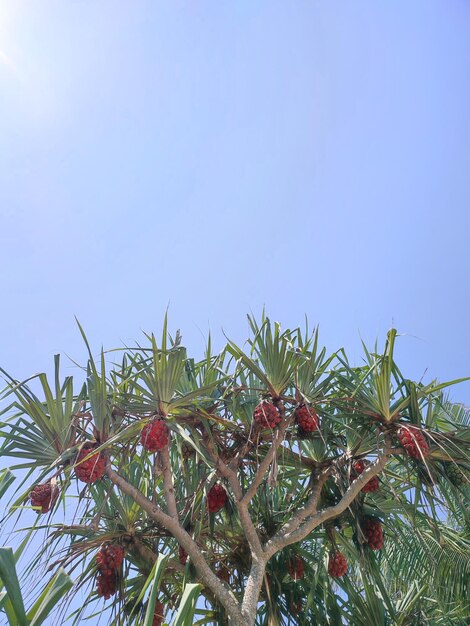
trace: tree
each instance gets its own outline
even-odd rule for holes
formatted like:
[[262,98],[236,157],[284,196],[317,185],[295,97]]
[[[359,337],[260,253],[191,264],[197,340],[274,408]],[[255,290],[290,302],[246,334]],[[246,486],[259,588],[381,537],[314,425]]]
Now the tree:
[[[88,594],[83,608],[74,614],[76,624],[93,605],[110,607],[109,624],[130,624],[160,624],[173,615],[183,592],[185,600],[175,623],[198,624],[253,624],[463,625],[469,616],[470,530],[468,508],[470,412],[446,400],[442,390],[453,383],[416,383],[404,377],[393,359],[396,330],[389,331],[383,354],[366,350],[363,366],[351,365],[342,349],[330,355],[318,343],[318,331],[285,330],[264,316],[260,323],[249,317],[252,334],[245,350],[229,340],[220,354],[212,355],[210,339],[203,360],[188,358],[179,331],[172,339],[165,323],[159,344],[154,335],[145,335],[145,344],[101,353],[98,365],[80,326],[89,354],[84,385],[76,392],[71,376],[61,382],[57,355],[53,389],[44,373],[20,383],[3,371],[6,380],[2,454],[22,459],[18,467],[29,469],[25,490],[17,490],[12,512],[33,506],[42,521],[31,528],[47,527],[47,540],[33,564],[60,567],[77,576],[74,589]],[[39,381],[42,397],[31,388]]]

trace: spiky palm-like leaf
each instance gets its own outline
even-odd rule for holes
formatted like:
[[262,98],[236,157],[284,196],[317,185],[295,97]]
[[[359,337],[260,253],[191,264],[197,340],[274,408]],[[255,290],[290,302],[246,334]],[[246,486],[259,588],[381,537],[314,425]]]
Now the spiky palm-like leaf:
[[[30,516],[29,491],[37,481],[56,480],[61,496],[48,516],[37,516],[31,527],[48,533],[27,571],[31,577],[51,560],[77,577],[76,588],[87,597],[70,621],[77,623],[103,605],[94,588],[97,571],[96,553],[104,546],[120,545],[126,557],[115,577],[116,592],[108,602],[109,623],[121,626],[153,620],[152,602],[162,602],[177,624],[186,622],[226,624],[229,615],[235,624],[246,607],[247,590],[257,579],[261,587],[254,616],[244,613],[243,623],[263,625],[418,624],[441,626],[446,611],[456,625],[462,626],[468,611],[468,485],[455,468],[466,478],[469,466],[469,412],[448,402],[441,393],[445,385],[408,381],[394,361],[395,330],[390,332],[383,352],[365,350],[365,365],[351,366],[343,350],[330,354],[318,344],[318,331],[285,330],[264,315],[260,323],[249,317],[252,334],[246,351],[229,341],[219,354],[213,354],[210,339],[203,359],[189,358],[178,334],[172,341],[165,322],[159,343],[151,332],[137,347],[101,352],[97,366],[90,347],[81,392],[74,392],[71,377],[60,383],[57,358],[54,392],[43,374],[37,376],[44,398],[32,392],[29,381],[19,383],[9,376],[3,394],[1,454],[13,457],[30,472],[15,492],[10,516],[20,511]],[[104,475],[92,484],[77,483],[75,472],[78,450],[90,445],[89,458],[101,452],[106,460]],[[151,454],[140,443],[142,428],[154,419],[165,421],[170,444]],[[423,457],[411,458],[400,445],[399,430],[403,425],[421,430],[429,449]],[[359,460],[382,464],[376,492],[364,491],[353,465]],[[281,419],[273,429],[261,427],[252,416],[261,398],[274,403]],[[298,431],[294,412],[299,404],[312,405],[320,426],[309,434]],[[363,532],[365,519],[380,520],[385,536],[384,550],[372,551]],[[349,565],[346,576],[333,580],[328,573],[329,551],[343,551]],[[214,484],[226,494],[222,508],[216,512],[207,502]],[[299,581],[288,575],[291,559],[301,557],[305,574]],[[166,559],[150,596],[150,581],[155,579],[160,554]],[[204,597],[204,606],[194,604],[197,592]]]

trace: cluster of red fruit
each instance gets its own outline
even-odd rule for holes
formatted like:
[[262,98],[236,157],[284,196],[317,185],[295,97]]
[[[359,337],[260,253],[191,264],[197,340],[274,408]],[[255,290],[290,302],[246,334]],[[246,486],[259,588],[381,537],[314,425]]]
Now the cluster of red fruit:
[[31,504],[33,507],[37,507],[37,513],[45,513],[49,512],[57,500],[59,495],[59,491],[56,485],[52,485],[50,481],[45,483],[35,485],[30,494]]
[[92,450],[96,447],[92,444],[83,446],[79,453],[75,465],[75,474],[80,481],[90,484],[95,482],[103,476],[105,470],[106,460],[103,453],[99,452],[92,454]]
[[101,548],[96,557],[97,566],[100,572],[104,574],[109,575],[120,568],[124,559],[124,550],[119,544],[111,544]]
[[145,449],[151,453],[164,449],[169,443],[169,429],[165,422],[161,419],[157,419],[145,425],[141,432],[140,438],[140,442]]
[[[101,452],[92,453],[97,444],[88,443],[83,446],[76,457],[74,468],[76,477],[81,481],[88,484],[94,483],[102,477],[105,471],[106,461],[105,455]],[[51,510],[58,498],[59,494],[59,488],[50,481],[42,484],[35,485],[30,494],[31,502],[32,506],[38,508],[38,513],[46,513]]]
[[367,518],[362,524],[361,528],[364,535],[367,541],[367,545],[373,550],[380,550],[383,546],[383,532],[382,527],[379,521],[373,518]]
[[407,426],[402,426],[398,432],[398,437],[401,444],[405,449],[408,455],[413,458],[421,459],[427,456],[429,452],[429,447],[424,434],[421,430],[415,427]]
[[115,573],[111,576],[105,576],[99,573],[96,580],[97,590],[97,594],[107,600],[116,593],[117,587],[117,577]]
[[296,555],[295,557],[291,559],[288,563],[288,571],[291,578],[295,581],[299,580],[304,577],[305,570],[304,565],[303,559],[300,555]]
[[[274,429],[278,426],[282,418],[278,408],[274,403],[267,400],[263,400],[256,407],[254,411],[253,416],[255,423],[264,428]],[[300,432],[305,433],[309,433],[318,429],[319,423],[318,416],[313,408],[301,403],[294,411],[295,421],[299,428]]]
[[300,430],[306,433],[312,432],[318,429],[319,422],[318,417],[316,413],[313,409],[304,404],[299,405],[294,412],[295,420]]
[[208,491],[207,497],[207,503],[208,509],[210,513],[215,513],[224,507],[227,500],[227,494],[223,486],[217,483]]
[[271,402],[264,400],[257,405],[255,409],[253,414],[254,420],[257,424],[263,428],[269,428],[273,429],[278,426],[282,418],[277,407]]
[[163,622],[164,616],[164,606],[162,602],[157,601],[155,607],[154,615],[153,619],[152,626],[161,626]]
[[328,568],[328,572],[330,576],[335,577],[341,577],[345,575],[347,570],[348,566],[346,558],[342,552],[338,551],[334,551],[329,554]]
[[97,568],[99,571],[96,581],[98,595],[107,599],[116,592],[117,588],[118,574],[124,558],[124,550],[119,544],[110,544],[101,548],[96,556]]
[[[359,460],[354,463],[352,468],[351,477],[354,480],[371,464],[367,461]],[[374,492],[379,489],[379,481],[377,476],[375,476],[369,480],[361,490],[362,492],[367,493]]]

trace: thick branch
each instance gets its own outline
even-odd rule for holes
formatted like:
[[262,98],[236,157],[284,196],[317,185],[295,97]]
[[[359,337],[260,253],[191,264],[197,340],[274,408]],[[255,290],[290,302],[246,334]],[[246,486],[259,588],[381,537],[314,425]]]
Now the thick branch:
[[260,559],[255,555],[253,555],[252,566],[246,584],[242,607],[242,614],[246,621],[245,623],[250,625],[255,623],[256,619],[260,593],[264,575],[266,563],[265,559]]
[[177,521],[178,519],[178,512],[174,489],[172,469],[168,446],[165,446],[160,452],[160,457],[162,462],[163,484],[164,493],[168,514]]
[[261,461],[253,481],[243,497],[243,501],[247,506],[255,495],[264,478],[265,475],[269,468],[280,445],[284,439],[285,433],[288,423],[286,420],[284,420],[274,437],[271,445],[263,460]]
[[282,527],[272,539],[275,541],[279,538],[285,537],[296,530],[308,517],[316,512],[319,498],[323,487],[328,478],[334,470],[330,467],[322,471],[317,480],[305,505],[299,509],[291,519],[285,524]]
[[343,495],[341,499],[337,504],[315,514],[306,521],[296,530],[287,534],[284,528],[266,544],[265,551],[270,558],[277,552],[287,546],[302,540],[319,525],[337,517],[349,506],[369,480],[383,470],[391,452],[387,450],[377,457],[376,461],[361,473],[358,478],[353,481]]
[[167,529],[178,541],[184,548],[191,558],[201,580],[214,594],[218,601],[223,605],[234,624],[243,624],[240,608],[236,598],[222,583],[212,571],[206,561],[199,547],[189,534],[184,530],[174,518],[164,512],[147,498],[142,492],[113,470],[109,463],[105,472],[112,482],[124,493],[132,498],[149,516]]
[[244,533],[252,552],[261,558],[263,550],[259,537],[248,510],[248,505],[243,500],[243,493],[236,472],[223,462],[219,455],[208,445],[208,451],[214,462],[218,471],[229,483],[235,497],[236,506]]

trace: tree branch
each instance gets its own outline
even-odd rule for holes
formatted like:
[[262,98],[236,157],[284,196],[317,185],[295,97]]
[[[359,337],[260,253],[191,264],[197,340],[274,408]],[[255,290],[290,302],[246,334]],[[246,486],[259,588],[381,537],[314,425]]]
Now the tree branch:
[[[285,527],[267,543],[264,550],[270,559],[277,552],[287,546],[302,540],[319,525],[337,517],[348,507],[357,496],[366,483],[374,476],[384,469],[390,455],[390,450],[386,450],[376,458],[376,460],[353,481],[343,495],[341,499],[337,504],[315,514],[306,521],[303,522],[297,529],[292,532],[286,533]],[[312,509],[313,504],[309,501],[305,508]]]
[[235,501],[241,524],[246,538],[249,544],[251,551],[259,557],[257,558],[262,558],[263,552],[263,548],[257,532],[249,513],[247,504],[243,500],[243,493],[236,472],[225,463],[211,445],[206,445],[206,448],[214,463],[218,472],[227,480],[232,490],[235,497]]
[[160,456],[162,463],[163,485],[164,493],[168,514],[173,518],[178,521],[178,512],[174,489],[173,477],[168,445],[166,446],[160,451]]
[[227,589],[212,571],[206,561],[199,547],[189,534],[180,526],[177,520],[165,513],[156,505],[149,500],[142,492],[113,470],[108,461],[106,473],[110,480],[115,485],[124,493],[133,499],[149,516],[167,529],[178,541],[184,548],[189,555],[203,583],[212,591],[219,602],[223,605],[234,624],[241,624],[242,617],[239,604],[232,592]]
[[288,421],[284,420],[274,437],[271,446],[259,466],[253,481],[243,497],[244,504],[248,505],[255,495],[264,478],[264,477],[272,462],[275,454],[284,439],[286,429],[288,425]]
[[331,466],[322,471],[305,505],[297,511],[293,517],[285,524],[282,527],[272,539],[273,540],[284,537],[295,531],[307,517],[315,513],[322,488],[333,470]]
[[254,624],[256,620],[260,593],[264,575],[266,563],[265,559],[260,559],[255,555],[253,555],[251,570],[246,583],[242,606],[242,612],[243,616],[246,620],[245,624]]

